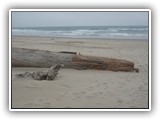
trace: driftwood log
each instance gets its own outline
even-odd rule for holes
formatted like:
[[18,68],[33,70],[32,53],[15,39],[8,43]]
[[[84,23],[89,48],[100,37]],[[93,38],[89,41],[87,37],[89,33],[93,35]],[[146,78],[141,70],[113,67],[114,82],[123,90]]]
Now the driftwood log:
[[54,80],[58,73],[58,72],[63,65],[62,64],[58,64],[56,65],[51,67],[48,71],[49,72],[34,72],[32,73],[26,72],[22,74],[18,74],[17,73],[16,78],[28,78],[28,77],[32,78],[36,80]]
[[22,48],[12,48],[12,66],[15,67],[48,67],[53,66],[57,64],[63,64],[64,66],[64,68],[72,68],[84,70],[85,69],[95,69],[102,70],[121,71],[134,71],[138,72],[139,70],[135,68],[134,67],[134,63],[130,61],[120,59],[110,58],[101,57],[89,56],[78,54],[77,54],[74,52],[64,52],[66,51],[60,52],[53,52],[45,50],[26,49]]

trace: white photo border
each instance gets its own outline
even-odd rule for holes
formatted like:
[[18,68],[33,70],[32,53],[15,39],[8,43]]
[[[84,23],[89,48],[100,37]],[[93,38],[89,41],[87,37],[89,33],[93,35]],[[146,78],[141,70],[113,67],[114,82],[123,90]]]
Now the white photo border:
[[[12,111],[150,111],[151,109],[151,10],[149,9],[10,9],[9,12],[9,110]],[[74,12],[72,11],[77,12],[148,12],[148,48],[148,67],[148,84],[149,82],[148,89],[148,108],[111,108],[113,109],[109,108],[64,108],[66,109],[60,108],[24,108],[12,108],[12,71],[11,58],[12,50],[11,52],[12,44],[12,12]]]

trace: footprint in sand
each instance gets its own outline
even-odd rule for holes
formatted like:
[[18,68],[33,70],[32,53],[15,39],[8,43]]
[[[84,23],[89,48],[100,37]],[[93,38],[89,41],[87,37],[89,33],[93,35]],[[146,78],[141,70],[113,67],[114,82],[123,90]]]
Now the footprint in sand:
[[91,99],[95,97],[93,96],[87,96],[86,95],[87,99]]
[[101,85],[102,84],[97,84],[96,87],[100,87]]
[[102,99],[105,99],[105,97],[102,97]]
[[86,94],[86,92],[84,91],[81,92],[82,94]]
[[40,102],[44,100],[42,99],[37,100],[40,101]]
[[103,83],[103,85],[107,85],[109,83]]
[[93,93],[94,95],[98,95],[98,93]]
[[117,100],[115,100],[119,103],[123,103],[123,100],[121,98],[117,98]]
[[102,89],[106,90],[108,88],[106,87]]
[[99,92],[99,94],[103,94],[103,92]]
[[89,87],[88,90],[92,90],[93,88],[94,87]]

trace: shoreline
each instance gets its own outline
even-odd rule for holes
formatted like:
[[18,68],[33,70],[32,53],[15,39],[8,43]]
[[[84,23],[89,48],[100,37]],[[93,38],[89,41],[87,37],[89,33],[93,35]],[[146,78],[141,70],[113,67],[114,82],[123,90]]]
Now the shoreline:
[[149,39],[134,39],[128,38],[130,39],[126,38],[122,39],[124,38],[84,38],[76,37],[78,38],[74,37],[53,37],[47,36],[49,37],[43,36],[31,36],[17,35],[11,35],[11,37],[27,37],[40,38],[46,38],[55,39],[53,38],[58,39],[77,39],[81,40],[85,39],[90,40],[98,40],[96,39],[101,40],[128,40],[141,41],[139,40],[145,41],[149,41]]

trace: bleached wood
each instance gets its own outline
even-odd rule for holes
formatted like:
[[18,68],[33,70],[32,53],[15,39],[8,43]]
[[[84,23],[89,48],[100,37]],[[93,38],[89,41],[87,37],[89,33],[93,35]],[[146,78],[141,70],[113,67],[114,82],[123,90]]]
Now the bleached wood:
[[62,68],[72,68],[81,70],[88,69],[106,70],[117,71],[134,71],[138,72],[140,71],[136,68],[134,68],[134,63],[130,61],[121,59],[111,58],[101,57],[89,56],[78,54],[77,54],[74,52],[69,52],[65,51],[61,52],[53,52],[45,50],[26,49],[22,48],[12,48],[12,66],[15,67],[49,67],[54,66],[58,64],[62,64],[65,66]]

